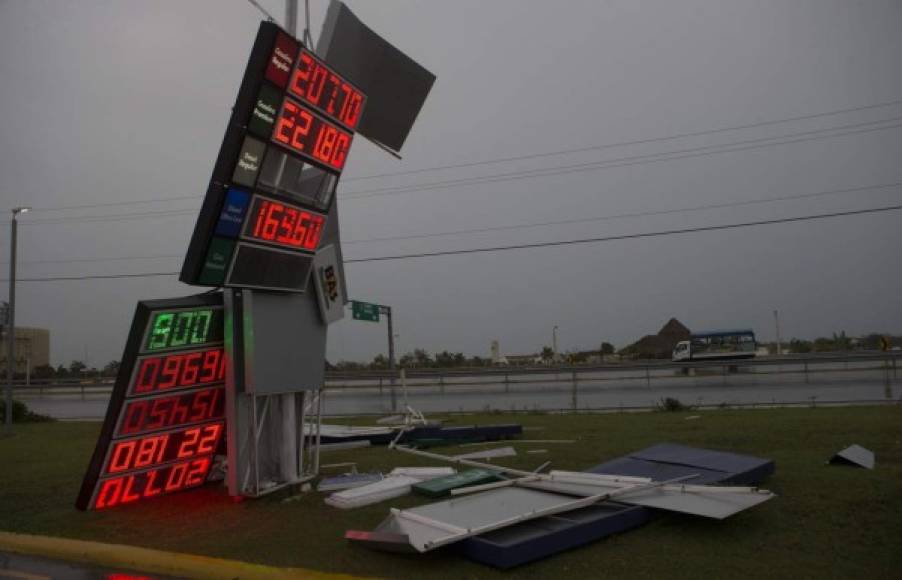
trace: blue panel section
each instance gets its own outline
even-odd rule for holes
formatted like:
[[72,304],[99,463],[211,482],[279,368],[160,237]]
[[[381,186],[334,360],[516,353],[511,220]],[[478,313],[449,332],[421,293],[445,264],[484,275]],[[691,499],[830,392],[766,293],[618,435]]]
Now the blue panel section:
[[[537,519],[468,539],[461,543],[461,550],[470,559],[499,568],[508,568],[549,556],[561,551],[584,545],[609,535],[634,528],[648,521],[656,510],[639,506],[625,506],[611,501],[591,507]],[[666,443],[653,446],[623,457],[617,458],[586,470],[590,472],[647,477],[662,480],[693,474],[700,476],[687,483],[756,485],[774,472],[773,460]]]
[[609,502],[553,516],[530,521],[514,526],[498,530],[461,542],[460,549],[467,557],[481,563],[504,569],[530,562],[607,536],[634,528],[647,522],[651,516],[651,510],[637,506],[630,506]]
[[250,194],[235,188],[230,188],[227,193],[219,219],[215,231],[215,235],[226,237],[237,238],[240,232],[249,203],[250,199]]
[[658,481],[667,480],[690,475],[698,476],[684,482],[688,484],[707,484],[721,481],[730,474],[726,472],[682,465],[646,461],[629,457],[621,457],[587,470],[593,473],[606,474],[626,475],[651,478]]
[[663,443],[632,453],[625,457],[615,459],[589,469],[588,472],[651,477],[660,480],[696,473],[701,476],[687,483],[697,484],[728,483],[757,484],[774,472],[774,464],[772,460],[726,452],[704,449],[669,443]]

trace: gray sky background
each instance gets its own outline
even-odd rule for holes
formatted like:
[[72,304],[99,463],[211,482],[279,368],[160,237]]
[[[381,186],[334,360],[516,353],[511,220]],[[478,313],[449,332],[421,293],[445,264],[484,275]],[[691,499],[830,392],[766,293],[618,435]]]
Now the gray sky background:
[[[352,1],[348,4],[362,20],[439,77],[398,162],[359,137],[352,148],[339,199],[346,258],[625,234],[894,205],[902,200],[902,187],[702,211],[405,240],[367,241],[378,238],[666,210],[902,182],[902,127],[690,158],[541,177],[355,198],[372,190],[664,152],[902,118],[902,104],[737,131],[492,165],[362,180],[365,176],[660,137],[902,100],[902,3],[897,0],[523,1]],[[244,0],[177,2],[0,0],[0,210],[27,204],[37,209],[20,220],[20,277],[178,271],[197,212],[84,221],[84,217],[196,209],[201,202],[261,14]],[[394,306],[400,353],[416,347],[486,355],[492,338],[508,353],[534,352],[550,342],[552,326],[558,325],[560,349],[594,348],[604,339],[622,347],[675,316],[692,328],[752,327],[763,341],[774,339],[772,309],[780,309],[785,337],[902,330],[901,212],[646,239],[409,260],[348,264],[351,297]],[[92,366],[120,357],[136,300],[194,293],[171,277],[101,281],[23,282],[18,286],[18,324],[50,328],[53,362],[86,358]],[[329,359],[368,359],[385,349],[385,326],[344,320],[330,330]],[[190,196],[197,199],[61,211],[48,208]],[[0,268],[7,269],[9,226],[0,227]],[[327,1],[312,0],[316,37]],[[278,19],[284,14],[281,1],[260,1]]]

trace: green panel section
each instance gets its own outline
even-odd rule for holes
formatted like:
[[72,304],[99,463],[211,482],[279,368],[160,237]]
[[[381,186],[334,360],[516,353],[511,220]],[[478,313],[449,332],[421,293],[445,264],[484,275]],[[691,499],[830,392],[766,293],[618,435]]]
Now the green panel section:
[[264,84],[261,89],[254,107],[252,111],[248,126],[249,131],[263,138],[268,140],[272,132],[272,127],[281,104],[282,98],[282,93],[268,84]]
[[199,277],[199,283],[206,285],[222,285],[230,260],[235,247],[235,241],[223,238],[215,237],[211,241],[205,261]]
[[490,483],[504,479],[496,472],[483,469],[472,469],[453,475],[430,480],[411,486],[414,492],[434,498],[443,497],[449,495],[452,490],[457,488]]
[[380,318],[380,311],[378,305],[359,301],[352,301],[352,319],[357,320],[379,322]]

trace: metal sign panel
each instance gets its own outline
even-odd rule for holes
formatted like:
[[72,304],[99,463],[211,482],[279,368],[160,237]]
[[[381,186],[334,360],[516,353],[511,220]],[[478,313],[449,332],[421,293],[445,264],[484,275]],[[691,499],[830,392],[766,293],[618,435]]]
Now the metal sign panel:
[[326,326],[321,323],[317,305],[311,297],[298,295],[283,295],[243,290],[241,297],[241,318],[235,320],[236,330],[241,334],[243,342],[243,383],[239,389],[245,393],[264,394],[287,393],[320,389],[324,380],[325,366]]
[[366,26],[342,2],[331,0],[316,51],[335,69],[362,89],[367,99],[367,106],[362,115],[357,130],[361,135],[394,151],[400,151],[436,79],[434,75]]
[[343,284],[342,273],[337,252],[334,245],[329,245],[319,251],[314,259],[313,276],[321,318],[326,325],[344,318],[344,303],[342,288]]
[[83,481],[75,506],[80,510],[108,508],[202,485],[206,480],[223,440],[224,426],[224,392],[225,368],[222,294],[214,293],[175,299],[143,301],[138,304],[100,435]]
[[179,279],[192,285],[248,288],[300,293],[305,292],[312,261],[307,255],[318,250],[333,204],[335,190],[366,102],[365,93],[303,47],[300,42],[269,21],[260,25]]

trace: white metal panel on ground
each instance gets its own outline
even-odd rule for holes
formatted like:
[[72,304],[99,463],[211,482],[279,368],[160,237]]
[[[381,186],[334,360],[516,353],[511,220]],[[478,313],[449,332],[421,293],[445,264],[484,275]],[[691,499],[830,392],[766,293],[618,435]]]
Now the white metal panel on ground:
[[452,456],[456,459],[486,459],[495,458],[516,456],[517,454],[516,450],[511,446],[505,447],[497,448]]
[[[624,503],[673,511],[717,519],[723,519],[775,497],[771,492],[746,488],[682,485],[674,484],[651,488],[643,488],[618,495],[617,501]],[[592,483],[584,482],[580,483],[556,481],[535,481],[520,484],[532,489],[569,494],[584,497],[591,496],[624,488],[621,484],[604,482]]]
[[456,474],[456,469],[451,467],[396,467],[388,475],[395,476],[407,476],[415,478],[422,481]]
[[418,483],[420,479],[407,476],[390,476],[378,482],[332,494],[323,501],[329,505],[343,509],[349,509],[368,505],[401,496],[410,493],[412,484]]

